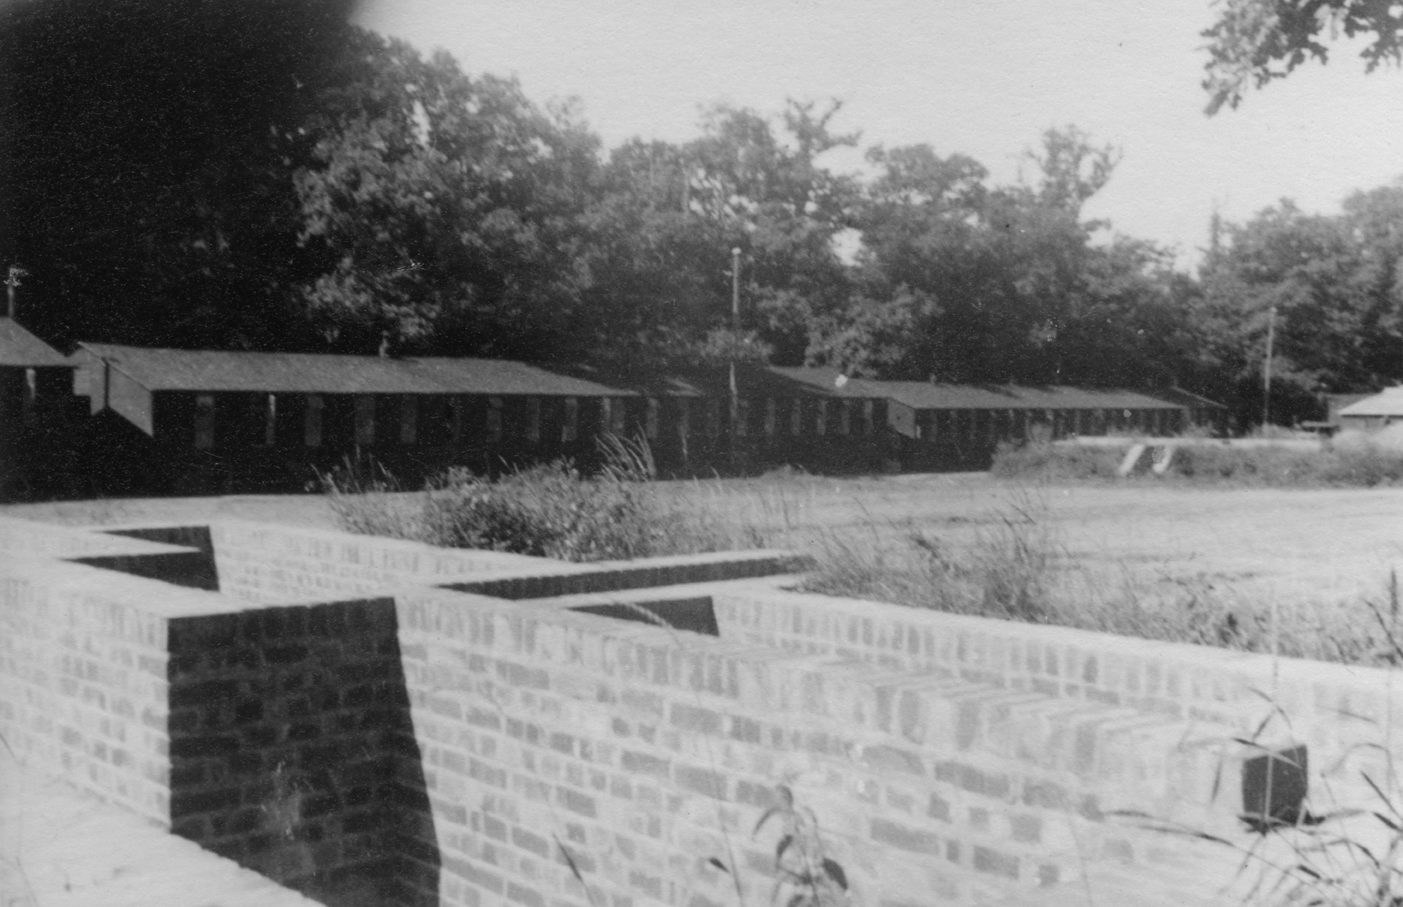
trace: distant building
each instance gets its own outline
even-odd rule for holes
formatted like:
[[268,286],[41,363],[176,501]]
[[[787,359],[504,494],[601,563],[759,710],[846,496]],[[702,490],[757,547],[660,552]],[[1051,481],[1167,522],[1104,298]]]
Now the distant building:
[[[484,359],[172,350],[84,342],[67,360],[12,323],[0,319],[0,368],[6,477],[24,477],[31,495],[36,477],[62,478],[64,495],[181,494],[300,490],[342,464],[383,467],[410,488],[452,466],[488,475],[537,462],[568,459],[587,470],[601,462],[600,441],[609,435],[645,441],[660,476],[750,472],[786,465],[829,474],[901,469],[983,469],[1000,443],[1119,433],[1165,436],[1220,419],[1223,407],[1182,390],[1170,399],[1124,390],[1000,385],[957,385],[850,378],[835,369],[739,365],[732,380],[726,366],[630,376],[605,374],[590,367]],[[20,435],[19,426],[44,424],[47,434]],[[33,422],[38,409],[65,416]]]
[[1380,393],[1358,400],[1340,409],[1337,415],[1341,428],[1371,430],[1380,428],[1399,422],[1403,422],[1403,386],[1386,389]]
[[1184,431],[1191,430],[1207,431],[1215,436],[1226,436],[1228,428],[1229,410],[1226,406],[1210,399],[1175,386],[1153,392],[1154,397],[1165,400],[1181,407],[1185,414]]
[[110,411],[143,437],[128,430],[124,449],[145,451],[180,491],[296,487],[349,459],[381,463],[399,478],[413,483],[448,465],[463,465],[485,474],[522,461],[593,455],[595,437],[608,429],[621,433],[646,415],[636,393],[520,362],[461,358],[416,358],[150,349],[102,344],[81,344],[73,359],[79,368],[73,385],[95,415]]
[[61,447],[60,434],[69,414],[73,368],[66,358],[10,318],[0,318],[0,495],[9,496],[43,481],[54,447]]
[[1341,423],[1340,416],[1342,410],[1355,403],[1376,395],[1372,392],[1365,393],[1329,394],[1325,396],[1327,413],[1325,421],[1338,427]]

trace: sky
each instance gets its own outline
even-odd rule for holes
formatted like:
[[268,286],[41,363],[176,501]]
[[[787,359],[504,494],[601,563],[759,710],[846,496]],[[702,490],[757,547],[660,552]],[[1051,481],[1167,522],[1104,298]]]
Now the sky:
[[[1311,63],[1209,119],[1201,80],[1206,54],[1200,34],[1215,18],[1210,0],[575,0],[364,0],[357,22],[423,49],[446,48],[469,74],[515,75],[533,102],[578,97],[584,118],[609,149],[634,136],[678,142],[697,137],[700,107],[719,101],[777,114],[788,98],[818,101],[837,98],[845,105],[833,124],[840,132],[861,131],[861,147],[928,143],[940,154],[964,153],[982,162],[997,185],[1019,179],[1024,154],[1049,127],[1074,124],[1098,142],[1119,148],[1123,157],[1109,185],[1085,207],[1085,216],[1110,220],[1116,232],[1156,241],[1176,250],[1180,267],[1193,267],[1206,244],[1214,206],[1226,220],[1240,222],[1287,197],[1309,212],[1334,213],[1348,194],[1403,178],[1403,72],[1391,67],[1366,75],[1353,47],[1339,42],[1327,67]],[[861,153],[844,153],[826,162],[837,171],[861,168]]]

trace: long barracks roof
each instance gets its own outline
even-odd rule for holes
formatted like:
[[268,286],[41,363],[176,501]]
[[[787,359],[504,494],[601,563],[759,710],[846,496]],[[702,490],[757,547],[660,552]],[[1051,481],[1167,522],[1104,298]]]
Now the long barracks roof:
[[842,397],[885,397],[914,409],[973,409],[984,410],[1031,409],[1179,409],[1180,405],[1140,393],[1115,389],[1089,389],[1064,386],[962,385],[909,381],[888,381],[856,378],[840,380],[840,371],[829,368],[776,368],[771,370],[794,380]]
[[933,384],[924,382],[868,382],[883,386],[890,398],[914,409],[1058,409],[1069,410],[1116,409],[1126,410],[1181,409],[1178,405],[1140,393],[1117,389],[1093,389],[1064,386],[964,385]]
[[83,342],[75,358],[95,357],[108,361],[116,369],[151,391],[245,392],[343,394],[457,394],[604,397],[631,396],[635,393],[517,361],[464,358],[398,358],[321,354],[201,351],[145,348]]
[[33,368],[44,367],[73,367],[66,357],[50,347],[30,332],[8,317],[0,317],[0,366]]

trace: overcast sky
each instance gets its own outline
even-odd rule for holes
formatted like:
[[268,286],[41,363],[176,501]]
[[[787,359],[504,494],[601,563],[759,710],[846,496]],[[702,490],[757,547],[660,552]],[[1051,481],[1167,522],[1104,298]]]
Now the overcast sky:
[[[1352,50],[1340,44],[1328,67],[1311,64],[1209,120],[1203,113],[1201,32],[1214,18],[1209,0],[639,0],[366,0],[358,19],[366,27],[405,39],[423,51],[445,47],[469,73],[515,74],[534,102],[577,95],[587,121],[610,148],[633,136],[683,142],[697,135],[698,106],[721,100],[770,113],[781,109],[786,98],[844,101],[839,131],[862,130],[862,146],[930,143],[941,155],[960,152],[981,160],[998,183],[1017,179],[1021,154],[1050,126],[1072,123],[1124,152],[1112,183],[1087,207],[1087,215],[1111,220],[1117,231],[1178,247],[1182,264],[1196,263],[1215,201],[1229,220],[1241,220],[1287,196],[1309,211],[1332,212],[1353,189],[1371,188],[1403,177],[1403,73],[1391,68],[1366,76]],[[836,169],[852,169],[861,162],[857,156],[831,162]]]

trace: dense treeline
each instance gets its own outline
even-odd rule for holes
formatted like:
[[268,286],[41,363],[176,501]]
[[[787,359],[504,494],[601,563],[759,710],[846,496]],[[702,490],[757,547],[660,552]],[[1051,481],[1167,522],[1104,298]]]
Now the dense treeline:
[[[737,357],[836,365],[855,375],[957,381],[1189,387],[1258,413],[1266,312],[1277,307],[1277,420],[1308,416],[1319,392],[1373,387],[1403,377],[1403,185],[1355,195],[1338,217],[1306,216],[1285,202],[1243,225],[1223,225],[1197,279],[1173,269],[1169,251],[1083,218],[1082,207],[1112,176],[1118,155],[1072,127],[1048,131],[1028,156],[1026,181],[995,186],[978,161],[923,146],[867,149],[864,176],[833,172],[824,153],[859,144],[859,135],[838,130],[839,106],[791,102],[775,118],[723,105],[707,111],[690,143],[632,141],[606,152],[570,105],[535,106],[512,79],[466,76],[456,61],[344,25],[345,2],[204,1],[204,18],[185,16],[188,1],[30,2],[0,12],[0,113],[2,120],[0,263],[23,266],[22,319],[48,337],[177,346],[375,352],[386,339],[397,352],[582,359],[622,368]],[[742,330],[730,330],[731,248],[741,249]]]

